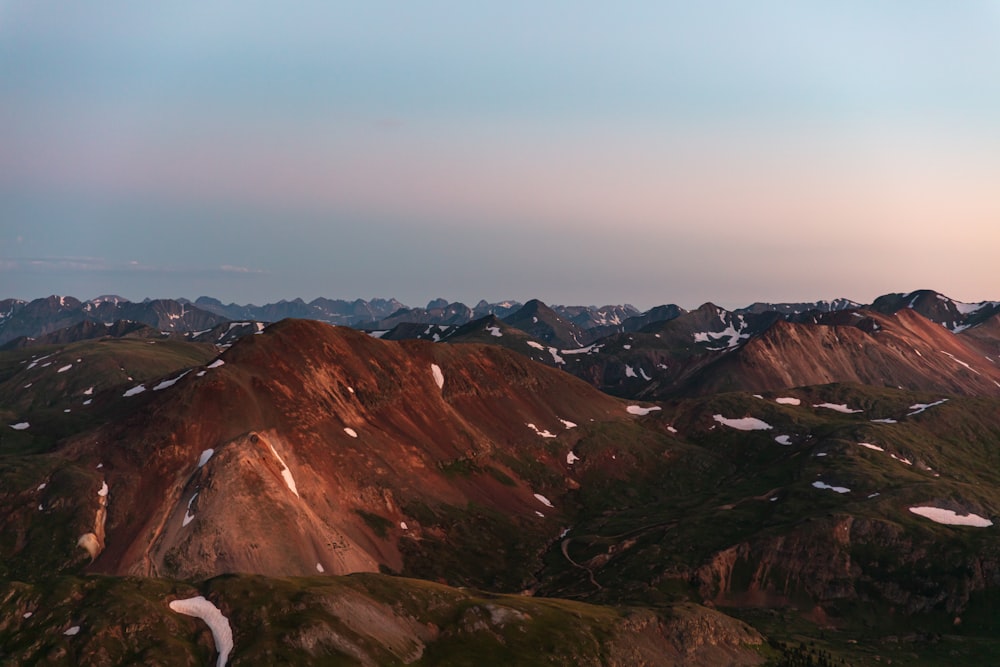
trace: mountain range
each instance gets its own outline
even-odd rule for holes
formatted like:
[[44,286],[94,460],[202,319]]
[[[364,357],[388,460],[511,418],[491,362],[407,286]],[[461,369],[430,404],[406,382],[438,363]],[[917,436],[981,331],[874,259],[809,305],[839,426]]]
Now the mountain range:
[[287,302],[260,307],[224,306],[216,300],[128,302],[111,296],[85,302],[69,297],[0,302],[0,637],[0,652],[10,664],[399,664],[789,665],[994,664],[1000,657],[995,599],[1000,589],[1000,302],[965,304],[929,290],[882,296],[868,305],[848,301],[699,308],[551,307],[537,300],[467,306],[437,300],[415,310],[391,300]]

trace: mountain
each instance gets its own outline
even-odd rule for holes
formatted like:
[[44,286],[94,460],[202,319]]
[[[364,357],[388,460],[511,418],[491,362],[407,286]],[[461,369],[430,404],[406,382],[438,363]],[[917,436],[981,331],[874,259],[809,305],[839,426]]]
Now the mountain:
[[785,303],[776,303],[756,302],[744,308],[739,308],[734,311],[739,314],[760,314],[770,312],[775,312],[785,315],[797,315],[814,312],[823,313],[860,308],[864,305],[848,299],[839,298],[831,301],[823,300],[815,302]]
[[987,301],[971,304],[957,301],[931,290],[918,290],[907,294],[895,293],[879,297],[871,304],[871,309],[877,312],[889,314],[895,313],[905,308],[914,310],[926,318],[941,325],[954,333],[958,333],[985,321],[1000,312],[1000,301]]
[[20,337],[37,338],[83,322],[103,323],[110,325],[120,320],[142,323],[161,331],[178,332],[210,328],[225,320],[221,317],[190,305],[173,300],[150,300],[139,303],[128,302],[114,297],[102,297],[95,301],[82,302],[72,297],[51,296],[45,299],[37,299],[27,303],[9,300],[7,314],[0,322],[0,345]]
[[31,346],[40,346],[64,344],[97,338],[108,337],[118,338],[123,337],[156,338],[165,338],[164,333],[146,324],[125,320],[121,320],[108,324],[85,320],[76,324],[42,335],[36,338],[20,337],[7,342],[0,349],[13,349]]
[[[880,387],[898,387],[916,391],[934,391],[967,395],[1000,395],[1000,365],[984,358],[966,338],[955,335],[911,310],[903,308],[890,317],[867,311],[847,311],[831,314],[816,324],[798,324],[779,320],[760,335],[749,340],[738,349],[720,358],[681,388],[682,392],[706,393],[731,390],[768,391],[789,387],[837,382],[852,382]],[[644,396],[655,395],[658,390],[654,385]]]
[[[226,321],[204,330],[168,334],[118,323],[122,336],[86,337],[105,326],[78,323],[41,341],[0,351],[0,619],[0,651],[12,664],[202,663],[227,653],[233,664],[651,664],[675,665],[998,664],[1000,656],[994,600],[1000,589],[1000,318],[989,301],[964,307],[935,293],[886,296],[879,307],[728,311],[708,302],[692,312],[666,307],[621,320],[639,328],[595,336],[536,300],[502,318],[493,312],[460,324],[399,322],[392,330],[369,333],[307,319]],[[177,606],[225,619],[233,640],[174,610]],[[47,306],[57,318],[78,307],[67,299]],[[29,306],[11,300],[7,313]]]
[[[494,540],[498,549],[488,567],[478,563],[474,575],[454,566],[449,577],[478,577],[480,583],[519,582],[528,575],[529,555],[559,530],[561,512],[532,495],[544,493],[557,503],[564,492],[565,451],[549,452],[539,432],[562,433],[570,421],[629,422],[631,418],[617,402],[573,378],[496,347],[439,346],[417,341],[390,344],[351,330],[303,320],[287,320],[267,328],[263,335],[243,338],[209,367],[163,380],[175,383],[164,391],[122,392],[116,409],[133,406],[126,419],[114,421],[69,443],[64,455],[87,471],[102,463],[102,471],[81,476],[77,486],[109,484],[116,512],[109,511],[92,569],[105,573],[202,577],[234,571],[279,575],[316,573],[317,564],[334,574],[383,569],[406,572],[418,567],[408,561],[429,550],[452,548],[437,526],[491,516],[494,536],[479,535],[476,542]],[[515,533],[523,542],[505,556],[500,546]],[[59,563],[73,562],[74,552],[49,553]],[[85,502],[74,510],[82,521],[91,510]],[[53,485],[52,494],[72,492]]]
[[585,345],[588,337],[584,330],[574,323],[561,317],[552,309],[537,299],[532,299],[514,313],[502,319],[505,323],[530,335],[536,339],[559,348],[579,348]]

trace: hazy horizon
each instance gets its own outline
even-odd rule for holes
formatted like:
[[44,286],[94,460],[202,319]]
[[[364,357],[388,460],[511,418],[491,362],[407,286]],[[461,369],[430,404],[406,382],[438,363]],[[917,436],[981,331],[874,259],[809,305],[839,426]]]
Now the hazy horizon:
[[79,6],[17,0],[0,3],[0,298],[117,293],[130,299],[212,296],[226,302],[261,304],[286,299],[394,297],[413,307],[438,297],[457,302],[540,299],[550,304],[719,305],[732,309],[757,301],[871,300],[884,293],[929,288],[968,303],[997,298],[995,258],[1000,233],[1000,5],[992,1],[805,4],[789,2],[641,2],[612,7],[599,3],[470,3],[308,2],[291,7],[262,1],[147,5],[104,0]]

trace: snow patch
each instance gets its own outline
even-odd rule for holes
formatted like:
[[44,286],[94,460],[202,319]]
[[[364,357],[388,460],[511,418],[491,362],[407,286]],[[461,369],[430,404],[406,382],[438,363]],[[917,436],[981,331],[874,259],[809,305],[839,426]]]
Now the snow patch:
[[738,430],[748,431],[757,430],[769,430],[774,427],[761,420],[753,417],[735,418],[726,418],[720,414],[717,414],[712,416],[714,420],[722,424]]
[[92,386],[83,392],[83,395],[85,395],[89,396],[93,394],[94,388],[93,386]]
[[225,361],[220,358],[221,359],[217,359],[210,364],[206,366],[206,368],[211,369],[217,368],[220,367],[225,364]]
[[576,456],[574,452],[571,451],[567,453],[566,460],[566,464],[570,465],[574,464],[576,461],[580,460],[578,456]]
[[544,505],[551,508],[554,507],[548,499],[544,496],[540,494],[537,493],[533,494],[536,499]]
[[403,530],[408,530],[408,526],[407,526],[406,522],[402,521],[399,523],[399,527]]
[[647,381],[651,381],[652,379],[651,377],[647,375],[645,371],[640,366],[639,372],[640,376],[645,380]]
[[[694,342],[706,343],[713,340],[728,339],[727,344],[727,348],[731,349],[737,347],[742,339],[749,339],[749,334],[743,334],[744,327],[743,326],[738,330],[731,324],[725,329],[718,332],[698,332],[693,334]],[[727,349],[725,348],[715,348],[718,349]]]
[[291,472],[283,460],[271,444],[269,442],[269,446],[272,452],[282,467],[281,474],[288,488],[299,498],[299,494]]
[[147,390],[144,385],[141,384],[128,390],[124,392],[123,397],[131,397],[139,394]]
[[873,450],[883,452],[886,450],[884,448],[877,445],[870,443],[862,442],[857,445]]
[[544,438],[553,438],[557,437],[556,435],[547,430],[539,430],[534,423],[527,423],[526,426],[527,426],[540,436]]
[[62,373],[67,371],[71,369],[73,365],[72,363],[64,366],[63,366],[57,370],[57,373]]
[[801,400],[799,398],[791,397],[779,397],[775,398],[775,402],[779,404],[788,405],[792,405],[797,406],[801,404]]
[[440,367],[436,364],[431,364],[431,369],[433,376],[435,382],[439,389],[443,389],[444,382],[444,378],[443,373]]
[[190,370],[184,372],[175,378],[167,380],[161,381],[160,383],[153,387],[153,391],[158,391],[172,386],[190,372]]
[[940,524],[979,527],[988,527],[993,525],[992,521],[978,515],[970,513],[964,515],[960,515],[951,510],[929,506],[918,506],[909,508],[910,512],[931,520]]
[[326,572],[325,571],[322,565],[318,561],[315,566],[317,571],[317,572],[322,573]]
[[847,414],[863,412],[861,409],[851,409],[845,404],[822,403],[818,404],[813,404],[813,407],[819,407],[828,409]]
[[102,481],[102,485],[98,492],[98,497],[104,498],[108,496],[109,491],[109,487],[106,481]]
[[214,449],[210,448],[203,451],[200,456],[197,466],[199,468],[203,467],[212,457],[214,454]]
[[191,506],[199,494],[196,491],[188,501],[186,510],[185,515],[182,521],[182,526],[187,526],[194,519],[194,515],[190,511]]
[[560,423],[561,421],[566,428],[567,429],[571,429],[577,427],[577,424],[571,421],[562,419],[559,419]]
[[628,365],[626,365],[625,369],[625,373],[626,377],[629,377],[636,378],[637,376],[632,366]]
[[172,611],[182,614],[202,619],[208,626],[211,631],[218,655],[216,667],[224,667],[227,663],[229,655],[233,648],[233,638],[232,631],[229,621],[216,606],[201,595],[193,598],[173,600],[168,604]]
[[9,426],[14,430],[27,430],[30,426],[30,422],[20,422]]
[[931,407],[937,406],[942,404],[949,399],[945,398],[928,404],[923,404],[919,403],[909,406],[908,410],[913,410],[906,416],[912,416],[921,413]]
[[899,423],[896,419],[887,418],[883,418],[881,419],[874,419],[870,420],[874,423],[893,424]]
[[358,436],[357,432],[353,429],[349,427],[344,427],[344,432],[348,435],[353,438],[358,438]]
[[642,416],[647,415],[652,412],[661,410],[661,408],[656,406],[647,408],[636,405],[630,405],[626,407],[626,410],[629,414]]
[[527,345],[528,345],[533,348],[540,350],[545,350],[545,346],[535,341],[527,341]]
[[842,494],[850,492],[849,488],[838,486],[832,486],[825,483],[821,481],[816,481],[812,483],[812,487],[819,489],[827,489]]
[[77,635],[80,631],[82,627],[78,626],[73,626],[64,631],[62,635],[69,636],[73,636]]
[[776,442],[782,445],[788,446],[792,444],[790,435],[780,435],[773,438]]
[[490,327],[486,327],[486,330],[490,332],[492,336],[497,337],[501,337],[504,335],[501,331],[499,326],[494,326]]

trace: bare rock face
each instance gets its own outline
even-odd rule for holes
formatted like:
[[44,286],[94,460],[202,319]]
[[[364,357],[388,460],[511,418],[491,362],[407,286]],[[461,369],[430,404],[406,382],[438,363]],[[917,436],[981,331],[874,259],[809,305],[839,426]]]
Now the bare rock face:
[[[739,544],[721,551],[695,572],[693,577],[704,599],[717,604],[764,607],[804,603],[824,605],[840,600],[884,599],[895,605],[903,613],[916,614],[942,608],[951,613],[960,612],[968,605],[970,594],[995,585],[1000,574],[1000,563],[995,548],[975,551],[937,544],[931,535],[916,535],[893,522],[846,516],[806,522],[787,534]],[[946,565],[952,569],[945,576],[936,569]]]
[[712,610],[692,604],[672,607],[669,619],[661,618],[650,612],[637,612],[625,619],[618,627],[615,640],[611,646],[609,664],[624,667],[631,665],[708,667],[724,665],[734,667],[762,664],[763,658],[751,648],[764,643],[761,635],[746,624]]

